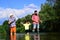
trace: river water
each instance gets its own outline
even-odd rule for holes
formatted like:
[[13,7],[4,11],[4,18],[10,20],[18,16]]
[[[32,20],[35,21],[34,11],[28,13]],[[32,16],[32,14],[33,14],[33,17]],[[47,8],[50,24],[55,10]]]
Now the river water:
[[[26,34],[26,33],[17,33],[17,36],[16,37],[17,37],[17,40],[60,40],[60,33],[40,33],[38,34],[38,33],[29,33],[29,34]],[[4,37],[0,36],[0,40],[6,40],[6,35],[5,38]],[[1,35],[1,34],[0,34]]]

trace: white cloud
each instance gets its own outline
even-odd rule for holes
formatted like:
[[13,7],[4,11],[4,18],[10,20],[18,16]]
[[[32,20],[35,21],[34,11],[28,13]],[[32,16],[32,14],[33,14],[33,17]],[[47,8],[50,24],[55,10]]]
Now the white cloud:
[[[8,18],[10,13],[13,13],[16,18],[18,18],[19,16],[19,18],[23,16],[21,15],[25,16],[28,14],[33,13],[33,12],[35,9],[40,10],[38,9],[39,7],[34,4],[30,4],[28,5],[24,5],[24,8],[22,9],[18,9],[6,8],[0,8],[0,19],[3,18]],[[26,15],[24,15],[24,14],[25,14]]]
[[34,4],[29,4],[28,6],[26,5],[23,7],[28,8],[37,9],[39,7]]
[[25,12],[29,13],[33,13],[35,11],[33,10],[38,10],[39,11],[40,10],[39,6],[36,5],[32,3],[33,4],[25,5],[24,8]]

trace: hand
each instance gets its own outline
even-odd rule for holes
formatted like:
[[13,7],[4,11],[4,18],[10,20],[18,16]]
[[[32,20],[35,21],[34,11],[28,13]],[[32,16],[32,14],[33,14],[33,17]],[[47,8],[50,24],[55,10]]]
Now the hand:
[[38,21],[41,23],[42,23],[42,20]]
[[20,23],[23,24],[23,22]]
[[9,20],[8,24],[12,23],[10,22]]

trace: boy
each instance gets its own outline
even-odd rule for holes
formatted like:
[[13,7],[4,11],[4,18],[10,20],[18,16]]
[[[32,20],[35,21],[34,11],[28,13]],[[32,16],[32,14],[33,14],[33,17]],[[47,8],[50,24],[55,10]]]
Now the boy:
[[27,19],[24,24],[23,24],[25,28],[26,33],[29,34],[29,29],[30,23]]

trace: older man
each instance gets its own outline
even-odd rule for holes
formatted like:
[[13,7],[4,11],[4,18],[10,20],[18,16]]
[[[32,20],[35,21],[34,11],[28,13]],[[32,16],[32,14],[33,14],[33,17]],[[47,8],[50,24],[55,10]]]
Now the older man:
[[[16,20],[13,14],[10,14],[10,17],[8,23],[10,27],[10,39],[12,40],[16,40]],[[14,34],[14,35],[13,36],[13,34]]]

